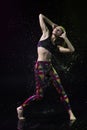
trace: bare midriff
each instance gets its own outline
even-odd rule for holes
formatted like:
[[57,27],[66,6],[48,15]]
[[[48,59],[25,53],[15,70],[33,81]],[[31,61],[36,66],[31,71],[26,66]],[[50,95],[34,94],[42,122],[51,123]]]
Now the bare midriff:
[[38,47],[37,49],[38,57],[37,61],[51,61],[51,56],[52,56],[51,52],[50,52],[46,49],[42,47]]

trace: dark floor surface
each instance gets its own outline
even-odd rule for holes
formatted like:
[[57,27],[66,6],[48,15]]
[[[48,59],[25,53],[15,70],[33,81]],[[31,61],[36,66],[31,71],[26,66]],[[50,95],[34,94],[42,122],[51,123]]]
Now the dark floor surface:
[[[87,104],[83,105],[85,106],[80,105],[76,108],[78,109],[74,109],[74,112],[77,118],[77,119],[74,123],[70,122],[69,121],[68,116],[64,110],[60,108],[62,107],[60,106],[59,105],[59,109],[57,112],[52,106],[45,109],[43,107],[42,111],[41,109],[36,110],[32,109],[32,105],[31,105],[30,109],[29,108],[25,111],[26,119],[27,120],[18,120],[17,117],[16,109],[15,105],[11,106],[8,106],[11,108],[11,112],[10,109],[5,111],[1,114],[0,125],[0,130],[39,130],[37,129],[44,130],[87,130]],[[30,113],[28,113],[28,109],[29,111],[30,110]],[[31,108],[32,110],[32,112],[31,113]]]

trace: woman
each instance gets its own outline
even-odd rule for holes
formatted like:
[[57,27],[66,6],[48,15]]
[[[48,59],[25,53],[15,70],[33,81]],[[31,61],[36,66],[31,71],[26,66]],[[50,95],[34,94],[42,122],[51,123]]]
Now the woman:
[[[35,65],[34,71],[35,71],[36,90],[36,93],[32,96],[29,97],[22,105],[17,108],[18,118],[20,119],[24,119],[23,115],[23,111],[26,105],[30,103],[31,101],[41,99],[43,98],[43,94],[44,88],[46,88],[47,87],[49,82],[51,82],[53,84],[60,96],[60,99],[63,104],[64,104],[67,111],[68,112],[70,121],[75,120],[76,120],[76,118],[73,113],[71,109],[71,108],[67,94],[65,92],[60,80],[59,76],[56,71],[53,67],[51,61],[52,55],[55,55],[61,53],[71,53],[75,51],[75,49],[71,43],[68,39],[66,35],[66,33],[65,29],[61,26],[59,26],[54,23],[45,16],[43,14],[39,14],[39,21],[42,32],[42,34],[39,41],[37,45],[37,52],[38,56],[37,61]],[[61,42],[65,42],[67,46],[66,48],[62,46]],[[48,24],[52,27],[52,31],[50,31],[47,25]]]

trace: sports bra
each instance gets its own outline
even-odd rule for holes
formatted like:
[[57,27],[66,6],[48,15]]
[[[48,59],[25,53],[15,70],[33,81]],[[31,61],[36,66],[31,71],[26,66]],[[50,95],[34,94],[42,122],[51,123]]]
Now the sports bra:
[[52,55],[56,55],[59,51],[57,45],[59,45],[62,41],[63,43],[63,39],[59,38],[57,41],[56,43],[55,41],[55,45],[52,44],[51,39],[49,36],[47,39],[43,40],[38,42],[37,47],[43,47],[48,50],[48,51],[52,53]]

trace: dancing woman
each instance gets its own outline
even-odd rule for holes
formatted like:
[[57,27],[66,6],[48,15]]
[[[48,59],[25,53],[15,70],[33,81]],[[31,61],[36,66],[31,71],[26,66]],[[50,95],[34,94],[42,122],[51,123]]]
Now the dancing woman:
[[[72,120],[76,120],[76,118],[73,113],[70,104],[69,99],[61,83],[60,77],[59,76],[52,64],[51,60],[53,55],[55,56],[56,54],[63,53],[63,54],[68,53],[72,53],[76,50],[75,49],[67,37],[65,29],[63,27],[56,24],[52,22],[52,21],[42,14],[39,14],[39,21],[42,33],[42,34],[39,41],[38,40],[37,48],[37,52],[38,56],[37,60],[35,64],[34,70],[35,74],[36,89],[35,93],[26,100],[18,107],[17,108],[18,118],[20,119],[24,119],[23,112],[25,107],[30,104],[31,101],[38,100],[42,99],[44,95],[44,90],[47,86],[50,81],[56,89],[58,93],[60,96],[60,100],[64,105],[69,115],[70,122]],[[64,42],[65,42],[67,46],[68,47],[63,47],[62,44]],[[49,29],[48,25],[52,27],[52,30]]]

